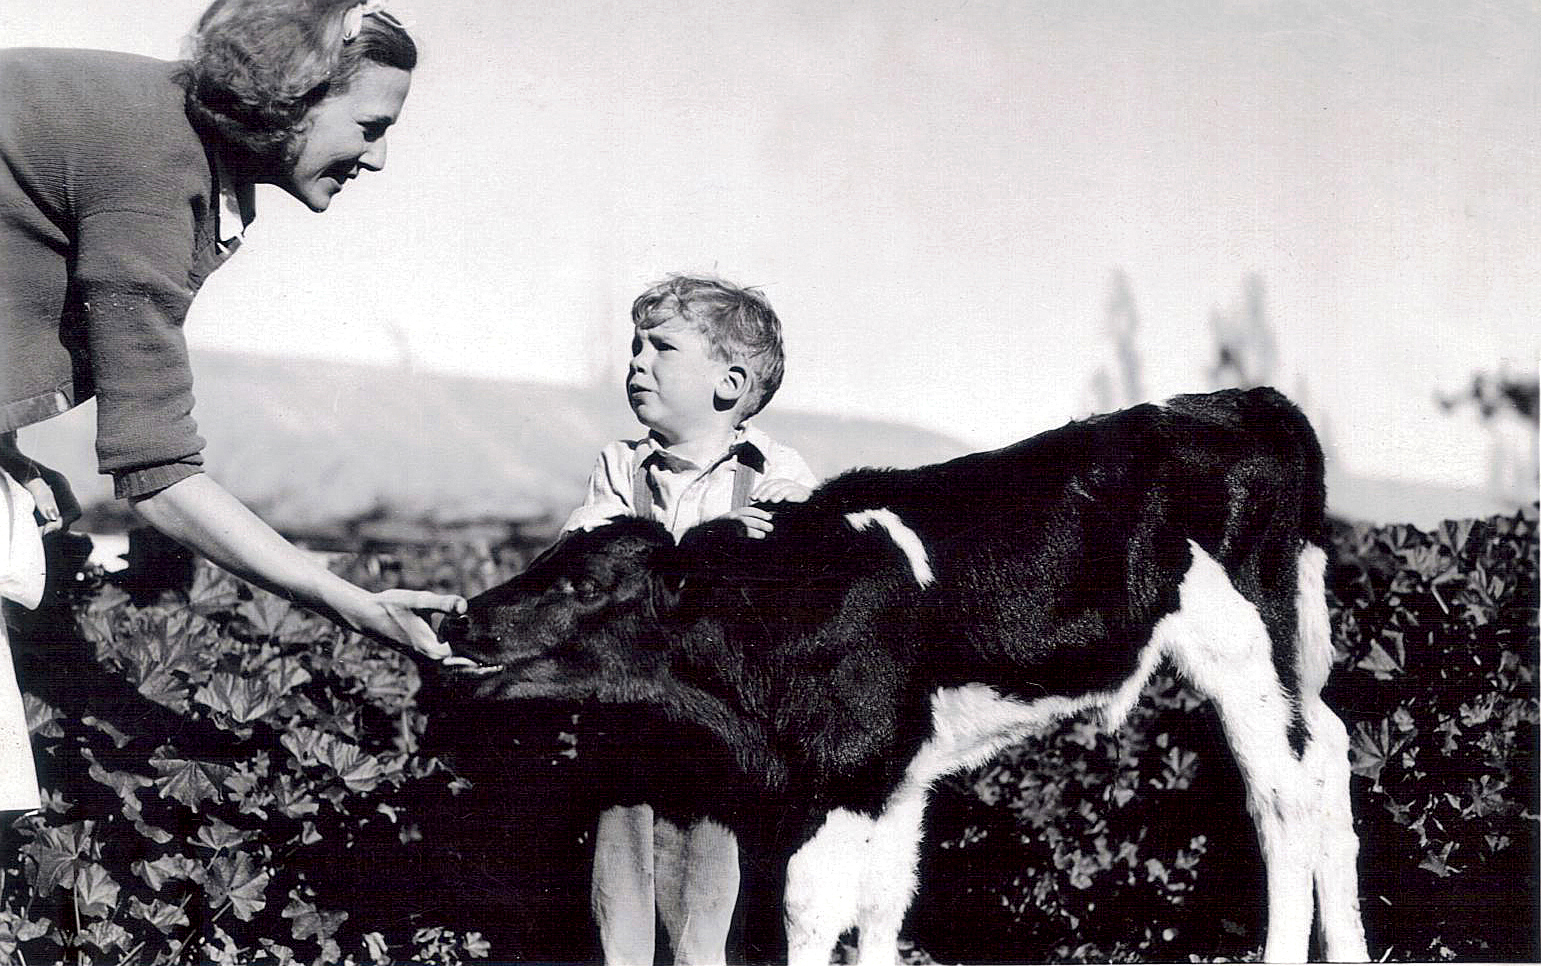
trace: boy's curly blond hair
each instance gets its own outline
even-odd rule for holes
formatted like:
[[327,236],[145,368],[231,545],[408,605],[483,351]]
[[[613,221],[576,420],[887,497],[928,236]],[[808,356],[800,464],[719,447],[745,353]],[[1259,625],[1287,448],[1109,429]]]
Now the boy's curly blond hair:
[[677,317],[696,324],[705,337],[713,358],[726,362],[742,362],[754,377],[742,416],[745,420],[763,409],[779,387],[784,373],[784,354],[780,320],[760,290],[740,287],[710,276],[673,275],[649,288],[634,301],[631,314],[634,325],[646,330]]

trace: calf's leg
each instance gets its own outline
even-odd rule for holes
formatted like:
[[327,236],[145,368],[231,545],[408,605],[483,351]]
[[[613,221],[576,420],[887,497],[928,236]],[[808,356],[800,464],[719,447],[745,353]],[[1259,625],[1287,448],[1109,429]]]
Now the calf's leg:
[[1350,800],[1350,769],[1348,759],[1348,738],[1342,722],[1318,699],[1306,702],[1306,718],[1311,734],[1304,761],[1312,788],[1316,791],[1320,818],[1321,841],[1315,859],[1314,877],[1325,960],[1333,962],[1364,962],[1370,960],[1360,912],[1357,869],[1358,840],[1353,827]]
[[784,911],[789,966],[827,966],[835,944],[844,930],[855,923],[864,862],[873,833],[874,820],[842,809],[830,811],[812,838],[793,854],[787,864]]
[[1357,869],[1358,840],[1353,827],[1350,796],[1349,740],[1341,720],[1319,699],[1332,664],[1331,632],[1324,585],[1326,558],[1321,549],[1308,544],[1299,555],[1296,605],[1301,701],[1309,738],[1302,761],[1319,814],[1321,840],[1315,855],[1314,877],[1324,956],[1329,961],[1363,962],[1369,957],[1360,911]]
[[856,924],[859,928],[859,966],[893,966],[898,960],[898,936],[904,917],[913,899],[917,883],[917,869],[927,794],[925,783],[906,781],[891,797],[874,823],[861,877]]
[[1287,737],[1292,710],[1273,663],[1271,638],[1257,608],[1238,593],[1221,566],[1196,545],[1191,545],[1194,560],[1179,589],[1179,609],[1156,625],[1158,643],[1199,690],[1213,701],[1244,780],[1246,805],[1256,825],[1264,861],[1267,886],[1267,933],[1263,959],[1272,962],[1303,962],[1307,957],[1313,913],[1312,878],[1320,839],[1319,816],[1307,776]]

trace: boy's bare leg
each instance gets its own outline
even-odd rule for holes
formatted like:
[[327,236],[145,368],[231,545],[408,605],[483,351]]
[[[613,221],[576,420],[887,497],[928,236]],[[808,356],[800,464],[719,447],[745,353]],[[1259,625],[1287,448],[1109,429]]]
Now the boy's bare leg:
[[733,833],[710,819],[697,820],[684,830],[660,818],[655,823],[656,868],[659,909],[673,949],[676,966],[716,966],[726,961],[726,945],[739,889],[738,847]]
[[647,805],[611,807],[602,813],[597,826],[591,893],[592,910],[599,932],[605,963],[609,966],[652,966],[654,955],[654,929],[655,925],[653,821],[652,808]]

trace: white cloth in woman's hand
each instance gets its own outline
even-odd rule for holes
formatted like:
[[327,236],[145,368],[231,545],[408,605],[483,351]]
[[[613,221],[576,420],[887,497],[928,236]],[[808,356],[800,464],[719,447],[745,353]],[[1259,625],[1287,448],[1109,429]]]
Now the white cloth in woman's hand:
[[[32,609],[41,601],[45,580],[44,556],[40,533],[33,516],[34,502],[28,489],[0,470],[0,569],[0,596]],[[40,802],[24,707],[15,676],[5,624],[0,619],[0,812],[39,808]]]

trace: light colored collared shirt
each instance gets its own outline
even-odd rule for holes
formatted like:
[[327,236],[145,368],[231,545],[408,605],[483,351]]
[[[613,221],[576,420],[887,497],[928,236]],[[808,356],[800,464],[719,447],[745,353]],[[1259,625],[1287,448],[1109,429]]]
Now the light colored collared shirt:
[[757,481],[784,479],[812,488],[819,482],[797,451],[778,443],[754,427],[746,425],[738,430],[726,450],[704,465],[675,454],[652,438],[611,442],[602,450],[591,475],[585,502],[568,517],[562,532],[593,528],[616,516],[636,513],[635,490],[639,466],[652,495],[645,513],[666,526],[676,538],[696,524],[725,514],[733,508],[734,475],[740,462],[758,472]]
[[216,152],[215,169],[218,182],[219,208],[216,217],[218,240],[223,249],[231,250],[239,246],[246,228],[255,217],[255,186],[248,183],[238,184],[230,177],[222,161]]

